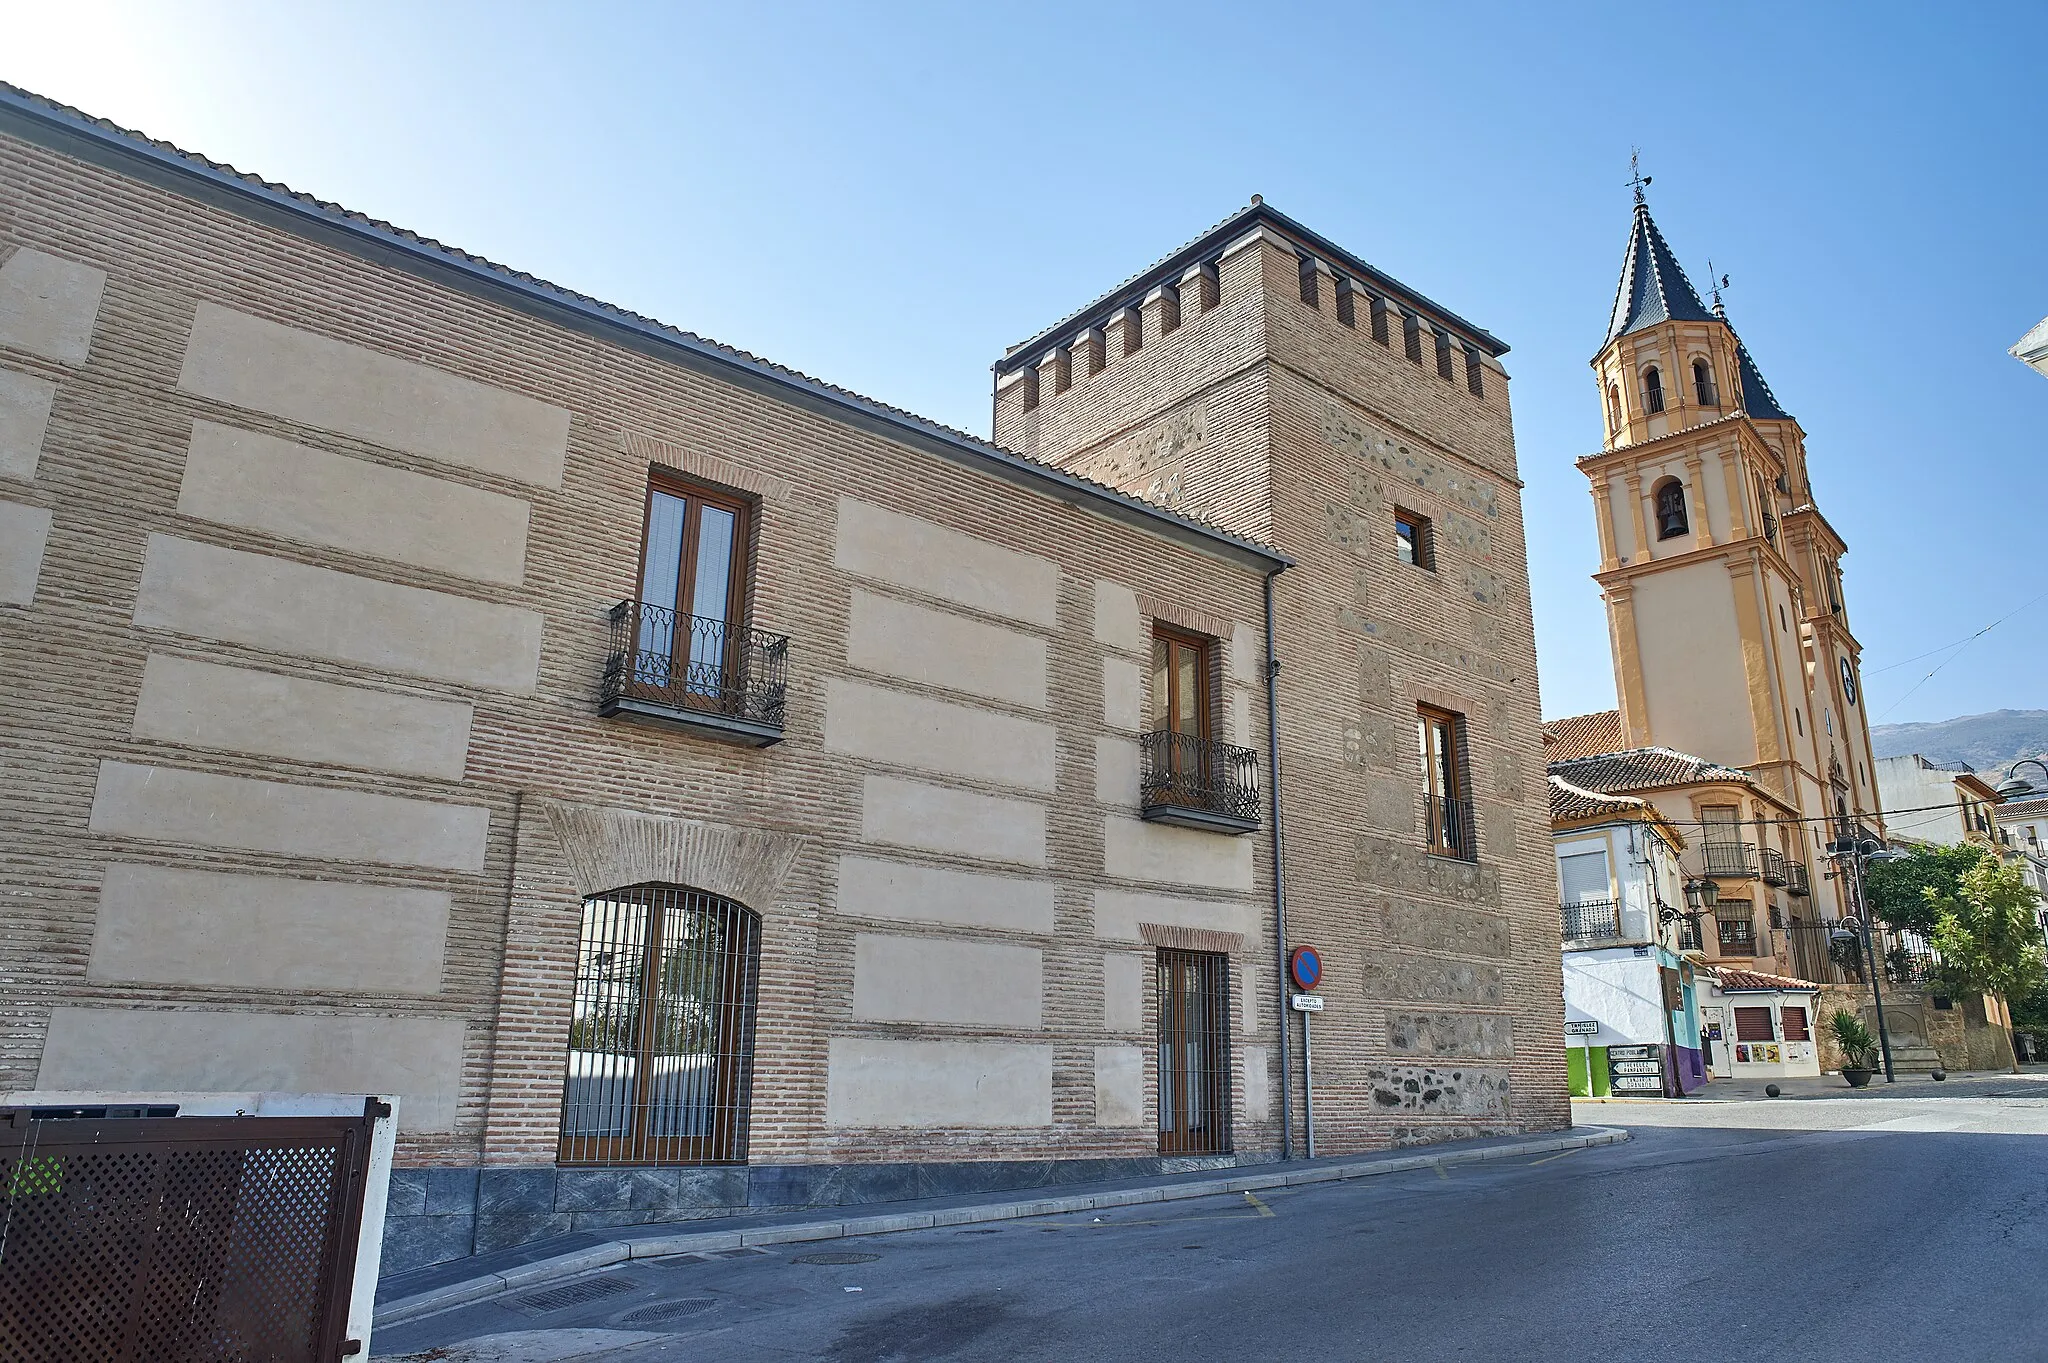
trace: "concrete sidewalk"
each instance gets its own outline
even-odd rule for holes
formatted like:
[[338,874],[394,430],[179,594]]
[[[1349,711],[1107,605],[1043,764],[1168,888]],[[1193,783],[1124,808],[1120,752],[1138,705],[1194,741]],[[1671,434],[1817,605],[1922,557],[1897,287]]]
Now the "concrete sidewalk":
[[1935,1081],[1926,1073],[1898,1073],[1896,1082],[1888,1085],[1880,1072],[1865,1089],[1851,1088],[1839,1074],[1829,1073],[1816,1078],[1746,1079],[1715,1079],[1685,1098],[1637,1097],[1573,1098],[1574,1108],[1611,1105],[1618,1107],[1645,1104],[1672,1105],[1769,1100],[1765,1085],[1772,1082],[1780,1087],[1780,1100],[1900,1098],[1905,1097],[1979,1097],[1995,1090],[2048,1098],[2048,1065],[2025,1065],[2017,1075],[2007,1070],[1950,1073],[1945,1081]]
[[1628,1132],[1597,1126],[1584,1126],[1549,1136],[1488,1138],[1371,1155],[1297,1161],[1103,1183],[1053,1196],[1006,1193],[892,1203],[887,1213],[847,1217],[844,1208],[815,1208],[784,1215],[720,1218],[715,1221],[628,1227],[564,1237],[394,1275],[379,1282],[374,1320],[379,1328],[631,1260],[737,1250],[760,1245],[825,1240],[1224,1195],[1566,1151],[1628,1140]]

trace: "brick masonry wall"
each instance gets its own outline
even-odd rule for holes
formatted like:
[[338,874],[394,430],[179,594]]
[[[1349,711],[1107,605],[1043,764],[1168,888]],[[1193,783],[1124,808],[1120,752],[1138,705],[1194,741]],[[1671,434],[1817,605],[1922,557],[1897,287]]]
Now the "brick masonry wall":
[[[1097,797],[1106,659],[1118,651],[1098,638],[1098,579],[1251,637],[1262,606],[1256,573],[780,400],[541,320],[17,140],[0,138],[0,259],[25,246],[108,272],[88,361],[70,365],[0,348],[0,367],[55,379],[60,393],[33,481],[0,484],[4,497],[56,512],[33,605],[0,608],[0,854],[9,1009],[0,1027],[0,1083],[35,1087],[54,1007],[458,1021],[462,1063],[447,1129],[406,1131],[398,1155],[405,1166],[546,1164],[554,1155],[580,898],[587,891],[562,811],[596,809],[711,828],[730,850],[741,833],[761,835],[723,874],[764,887],[762,971],[750,1156],[756,1163],[1134,1157],[1157,1149],[1149,1125],[1104,1126],[1097,1119],[1097,1047],[1139,1045],[1156,1020],[1148,987],[1138,1031],[1107,1029],[1094,891],[1162,889],[1197,902],[1258,907],[1270,900],[1270,834],[1256,833],[1248,886],[1152,886],[1105,871],[1104,822],[1118,807]],[[1054,727],[1054,789],[1043,793],[1055,931],[1024,936],[1043,954],[1044,1020],[1039,1031],[856,1021],[850,1002],[856,925],[834,913],[838,857],[862,847],[863,778],[891,772],[954,792],[1016,796],[1004,783],[851,755],[828,744],[826,693],[840,679]],[[594,715],[610,605],[632,596],[647,477],[653,463],[735,485],[761,497],[752,617],[793,639],[787,737],[768,750],[741,749]],[[98,886],[110,862],[447,891],[453,900],[441,986],[433,993],[99,981],[91,978]],[[136,627],[131,618],[150,532],[539,612],[543,642],[533,691],[460,686]],[[178,389],[179,366],[201,301],[547,402],[572,414],[559,489],[447,465],[377,442],[222,404]],[[191,517],[176,509],[193,420],[207,420],[514,498],[532,508],[522,582],[492,585]],[[482,869],[460,873],[141,840],[89,831],[98,763],[104,758],[480,808],[489,814]],[[151,652],[475,706],[465,769],[459,779],[409,777],[133,739],[139,672]],[[935,1036],[1051,1045],[1053,1122],[1032,1127],[853,1128],[827,1123],[825,1054],[833,1039]],[[1059,569],[1054,619],[1028,628],[914,586],[856,578],[834,562],[842,494],[1050,561]],[[848,659],[850,602],[856,589],[1041,639],[1049,662],[1043,711],[855,668]],[[1263,973],[1236,1020],[1240,1065],[1272,1047],[1271,992]],[[1275,1114],[1246,1108],[1236,1127],[1240,1149],[1276,1146]],[[1236,959],[1240,979],[1271,961],[1270,925],[1259,916]],[[983,864],[957,855],[889,848],[902,864],[959,870]],[[1242,742],[1264,749],[1263,706],[1250,705]],[[1151,1112],[1157,1080],[1147,1060],[1142,1101]]]
[[[1488,368],[1481,396],[1467,390],[1462,355],[1449,383],[1439,376],[1429,344],[1420,366],[1404,358],[1397,318],[1387,346],[1373,341],[1364,300],[1345,326],[1326,289],[1317,308],[1302,303],[1293,247],[1271,236],[1224,252],[1218,318],[1258,318],[1217,342],[1191,323],[1092,375],[1084,402],[1040,388],[1033,435],[1041,454],[1142,495],[1158,496],[1161,471],[1180,475],[1175,503],[1264,535],[1298,562],[1276,581],[1290,940],[1323,949],[1330,1006],[1315,1022],[1318,1148],[1332,1151],[1568,1124],[1552,866],[1526,556],[1505,375]],[[1418,702],[1462,714],[1480,841],[1476,864],[1426,855],[1414,749]],[[1395,505],[1433,521],[1436,563],[1429,571],[1397,561],[1391,532]]]

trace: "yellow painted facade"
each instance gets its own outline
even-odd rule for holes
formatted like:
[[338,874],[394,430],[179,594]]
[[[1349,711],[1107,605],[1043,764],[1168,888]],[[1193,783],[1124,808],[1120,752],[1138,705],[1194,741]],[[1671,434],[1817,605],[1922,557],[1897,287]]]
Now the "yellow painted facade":
[[[1622,732],[1629,747],[1663,746],[1748,772],[1767,799],[1744,801],[1745,838],[1813,867],[1812,898],[1796,906],[1800,917],[1832,918],[1850,912],[1821,852],[1839,824],[1853,823],[1882,834],[1857,640],[1851,632],[1839,564],[1848,546],[1819,511],[1808,471],[1805,432],[1776,402],[1716,301],[1702,304],[1639,202],[1609,338],[1593,361],[1606,432],[1603,449],[1577,461],[1590,483],[1600,544],[1599,582],[1607,606]],[[1705,790],[1660,796],[1660,808],[1674,820],[1701,819],[1701,807],[1721,797]]]

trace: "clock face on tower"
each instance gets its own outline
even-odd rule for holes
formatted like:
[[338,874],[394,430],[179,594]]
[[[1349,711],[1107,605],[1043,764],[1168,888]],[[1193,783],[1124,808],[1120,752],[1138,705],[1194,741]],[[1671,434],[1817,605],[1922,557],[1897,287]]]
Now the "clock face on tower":
[[1853,706],[1857,699],[1857,688],[1853,669],[1849,659],[1843,658],[1839,664],[1843,693],[1848,704]]

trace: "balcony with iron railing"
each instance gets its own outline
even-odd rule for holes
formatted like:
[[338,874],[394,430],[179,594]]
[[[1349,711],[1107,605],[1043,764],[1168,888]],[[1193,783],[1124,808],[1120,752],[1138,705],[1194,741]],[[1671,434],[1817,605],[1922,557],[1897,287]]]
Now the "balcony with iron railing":
[[1251,749],[1187,734],[1156,730],[1141,737],[1140,812],[1145,820],[1236,835],[1255,831],[1260,823],[1256,753]]
[[1808,897],[1811,892],[1809,868],[1802,862],[1787,858],[1785,890],[1788,895],[1798,897]]
[[1766,847],[1761,849],[1761,878],[1768,885],[1781,887],[1787,885],[1789,878],[1787,860],[1783,854],[1777,850]]
[[1472,804],[1469,800],[1429,795],[1424,800],[1429,852],[1434,855],[1469,861],[1477,860],[1478,845]]
[[1757,846],[1748,843],[1707,841],[1702,844],[1702,871],[1705,876],[1720,879],[1758,879]]
[[681,728],[715,740],[759,747],[779,742],[784,732],[789,640],[785,637],[711,618],[693,616],[645,603],[625,601],[610,610],[610,644],[600,689],[600,715],[625,717]]
[[1613,899],[1600,900],[1586,900],[1561,905],[1562,935],[1567,943],[1579,943],[1620,939],[1622,934],[1620,907]]

